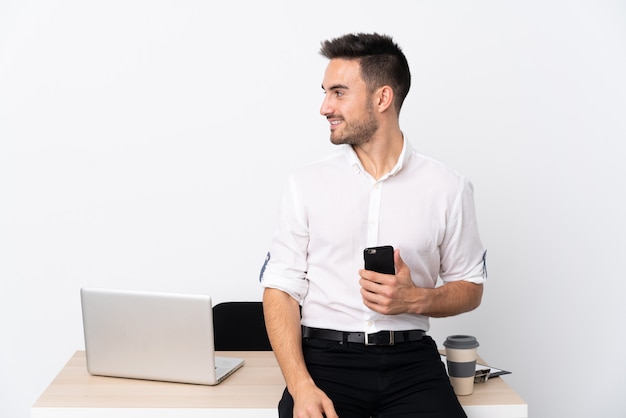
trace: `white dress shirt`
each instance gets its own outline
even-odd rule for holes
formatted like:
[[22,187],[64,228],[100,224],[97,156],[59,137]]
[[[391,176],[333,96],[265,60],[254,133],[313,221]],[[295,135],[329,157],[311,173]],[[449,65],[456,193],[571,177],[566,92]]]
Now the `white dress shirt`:
[[365,306],[361,298],[358,271],[364,266],[363,251],[368,246],[393,245],[410,268],[413,282],[419,287],[434,288],[439,277],[445,282],[461,280],[483,283],[486,277],[485,253],[480,240],[476,220],[472,186],[468,179],[438,162],[415,151],[406,139],[396,166],[378,181],[365,171],[353,148],[348,145],[339,145],[339,152],[323,160],[299,169],[290,176],[280,205],[278,223],[261,276],[261,286],[279,289],[289,294],[302,304],[302,324],[311,327],[372,333],[382,330],[430,329],[428,317],[412,314],[388,315],[378,314]]

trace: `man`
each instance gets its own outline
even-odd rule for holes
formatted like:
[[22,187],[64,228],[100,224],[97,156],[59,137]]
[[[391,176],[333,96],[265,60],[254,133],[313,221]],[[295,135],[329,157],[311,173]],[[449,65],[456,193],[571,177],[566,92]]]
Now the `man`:
[[[451,387],[434,341],[424,333],[429,330],[429,317],[446,317],[475,309],[480,304],[485,277],[484,252],[477,229],[472,186],[466,178],[414,150],[399,127],[399,113],[410,86],[410,71],[404,54],[389,36],[374,34],[351,34],[322,43],[321,54],[330,59],[321,85],[326,94],[320,111],[330,124],[330,141],[340,147],[338,154],[296,171],[289,179],[280,208],[279,221],[261,277],[267,331],[287,386],[279,406],[280,417],[316,418],[385,417],[465,417]],[[381,245],[394,246],[395,274],[383,274],[363,269],[363,249]],[[435,287],[439,276],[444,285]]]

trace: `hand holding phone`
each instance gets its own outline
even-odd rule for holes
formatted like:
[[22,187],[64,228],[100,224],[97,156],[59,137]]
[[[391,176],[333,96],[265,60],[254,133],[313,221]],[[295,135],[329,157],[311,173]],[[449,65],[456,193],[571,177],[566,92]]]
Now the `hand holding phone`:
[[385,246],[369,247],[364,250],[364,269],[386,274],[395,274],[394,251],[393,246],[387,245]]

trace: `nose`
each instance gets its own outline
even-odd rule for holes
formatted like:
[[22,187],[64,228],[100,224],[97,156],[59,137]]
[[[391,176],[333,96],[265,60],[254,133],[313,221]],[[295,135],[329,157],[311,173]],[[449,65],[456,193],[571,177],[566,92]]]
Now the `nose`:
[[320,113],[322,116],[326,116],[332,114],[333,110],[331,104],[330,105],[329,95],[325,95],[320,108]]

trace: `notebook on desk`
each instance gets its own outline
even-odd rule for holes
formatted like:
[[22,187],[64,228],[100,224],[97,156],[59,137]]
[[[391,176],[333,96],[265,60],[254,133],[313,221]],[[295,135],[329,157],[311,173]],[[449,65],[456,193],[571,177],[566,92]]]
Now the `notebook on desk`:
[[81,288],[81,299],[87,368],[90,374],[107,376],[210,385],[216,385],[244,365],[243,359],[215,356],[211,297],[200,295],[91,288]]

